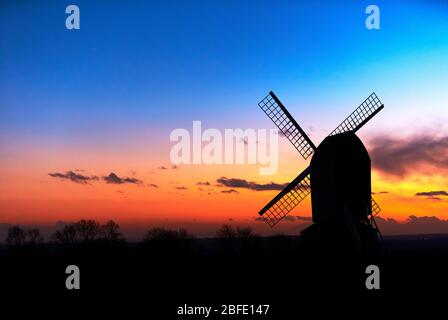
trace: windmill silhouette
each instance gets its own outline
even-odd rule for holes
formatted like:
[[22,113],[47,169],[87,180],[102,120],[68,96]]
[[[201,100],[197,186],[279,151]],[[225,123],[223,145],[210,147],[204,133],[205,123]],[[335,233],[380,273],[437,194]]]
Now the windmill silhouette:
[[311,193],[312,213],[313,224],[309,227],[302,231],[302,237],[312,243],[335,243],[339,246],[347,246],[356,251],[362,253],[378,249],[381,236],[374,218],[381,210],[372,197],[371,186],[371,167],[369,155],[361,140],[354,134],[380,111],[385,107],[374,92],[316,147],[310,139],[272,91],[258,104],[262,109],[305,159],[312,155],[310,165],[301,173],[262,209],[259,213],[272,228],[306,197]]

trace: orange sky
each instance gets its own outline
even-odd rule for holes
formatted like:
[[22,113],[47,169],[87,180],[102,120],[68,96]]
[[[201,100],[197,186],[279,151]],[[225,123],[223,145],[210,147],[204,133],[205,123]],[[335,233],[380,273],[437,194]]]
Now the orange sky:
[[[45,149],[39,146],[17,146],[17,150],[11,150],[1,159],[0,173],[3,178],[0,182],[0,196],[1,222],[13,224],[53,224],[57,221],[72,221],[84,218],[91,218],[101,220],[114,219],[122,225],[182,225],[232,223],[244,225],[253,225],[260,233],[282,232],[292,227],[286,222],[282,222],[273,230],[263,223],[255,221],[258,211],[279,191],[255,191],[237,188],[238,194],[220,192],[231,188],[215,186],[218,177],[238,178],[259,183],[275,182],[282,183],[291,181],[307,165],[285,139],[280,139],[280,158],[278,174],[271,176],[259,176],[257,165],[181,165],[175,170],[169,162],[169,144],[158,144],[145,148],[144,143],[131,147],[125,152],[84,150],[60,146]],[[441,219],[448,219],[448,201],[438,201],[415,196],[416,192],[448,189],[448,185],[444,175],[414,172],[404,177],[389,176],[374,169],[372,175],[372,190],[377,193],[373,196],[382,208],[381,217],[405,221],[410,215],[423,216],[436,216]],[[48,176],[49,172],[64,172],[77,169],[83,175],[106,176],[112,171],[121,177],[134,177],[142,180],[143,184],[108,184],[102,181],[91,181],[87,185]],[[310,216],[310,198],[293,210],[292,215]],[[207,182],[211,186],[198,186],[197,182]],[[149,186],[154,183],[158,188]],[[161,166],[168,168],[162,171]]]

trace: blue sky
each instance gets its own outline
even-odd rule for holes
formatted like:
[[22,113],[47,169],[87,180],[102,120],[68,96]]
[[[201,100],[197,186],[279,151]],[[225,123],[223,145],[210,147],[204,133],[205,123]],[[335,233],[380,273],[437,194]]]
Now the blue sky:
[[[105,3],[98,1],[76,1],[81,11],[81,28],[78,32],[65,30],[65,7],[70,3],[62,1],[41,1],[38,6],[32,1],[4,1],[0,13],[0,66],[2,73],[0,80],[0,133],[13,139],[25,135],[45,139],[59,134],[86,139],[99,130],[106,135],[118,129],[125,132],[134,128],[149,128],[155,135],[164,134],[177,127],[190,125],[192,119],[199,119],[214,127],[253,126],[269,126],[255,105],[270,89],[274,90],[303,122],[330,130],[374,90],[390,106],[394,106],[386,123],[393,125],[397,114],[402,114],[404,108],[411,108],[409,115],[420,115],[419,106],[406,106],[407,102],[424,101],[431,97],[439,102],[447,97],[443,87],[448,79],[448,8],[441,2],[374,1],[381,11],[381,30],[373,31],[364,27],[366,1],[279,1],[249,1],[244,4],[236,1],[153,2],[135,1]],[[432,116],[437,116],[443,106],[431,105],[428,112],[435,107]]]

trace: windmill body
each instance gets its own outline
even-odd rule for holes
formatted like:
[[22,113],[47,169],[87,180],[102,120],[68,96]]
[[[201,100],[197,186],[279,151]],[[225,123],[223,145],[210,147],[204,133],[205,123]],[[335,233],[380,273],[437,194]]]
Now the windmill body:
[[271,227],[275,225],[311,193],[312,211],[313,224],[302,232],[302,238],[311,244],[330,243],[339,248],[345,248],[354,252],[363,253],[375,251],[381,237],[373,216],[381,210],[371,196],[371,166],[369,154],[361,140],[357,137],[356,132],[384,107],[374,92],[354,111],[317,147],[313,143],[272,91],[258,104],[271,119],[305,159],[312,155],[310,165],[262,209],[259,213]]
[[360,139],[352,132],[344,133],[327,137],[319,146],[316,150],[312,158],[310,166],[311,193],[312,209],[312,218],[314,223],[329,221],[340,220],[344,210],[350,211],[359,219],[368,219],[371,196],[371,189],[370,158],[366,149]]

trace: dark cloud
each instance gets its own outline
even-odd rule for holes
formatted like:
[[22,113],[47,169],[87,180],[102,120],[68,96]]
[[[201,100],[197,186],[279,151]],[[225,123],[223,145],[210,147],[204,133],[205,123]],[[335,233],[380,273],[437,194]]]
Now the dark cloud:
[[53,173],[49,173],[49,176],[56,178],[66,179],[76,183],[83,184],[88,184],[90,180],[91,181],[94,180],[98,180],[98,177],[94,176],[86,176],[72,171],[68,171],[65,173],[59,173],[57,172]]
[[158,185],[154,184],[155,183],[152,183],[148,184],[148,186],[154,188],[158,188]]
[[243,188],[258,191],[277,190],[281,190],[288,185],[287,184],[287,183],[284,184],[280,184],[272,182],[266,184],[262,184],[245,180],[244,179],[232,178],[220,177],[222,178],[217,179],[217,183],[221,186],[224,186],[234,188]]
[[177,186],[176,189],[179,190],[188,190],[188,188],[184,186]]
[[132,184],[140,184],[143,182],[142,181],[136,178],[124,177],[120,177],[114,173],[112,171],[108,176],[104,176],[103,179],[106,183],[113,184],[123,184],[127,183]]
[[173,169],[178,169],[180,168],[176,165],[174,165],[170,168]]
[[448,196],[448,192],[446,191],[431,191],[427,192],[419,192],[414,195],[417,196],[425,196],[429,197],[438,196]]
[[410,215],[407,220],[403,222],[399,222],[394,219],[387,218],[383,218],[378,216],[375,219],[379,227],[380,231],[384,234],[394,235],[400,234],[404,235],[409,234],[444,234],[448,233],[448,220],[444,220],[439,218],[435,216],[426,216],[418,217],[414,215]]
[[381,191],[379,192],[372,192],[373,195],[378,194],[386,194],[390,193],[387,191]]
[[161,166],[157,168],[160,170],[168,170],[168,168],[164,166]]
[[371,150],[370,152],[373,167],[385,174],[394,176],[403,177],[415,170],[426,171],[431,170],[433,171],[448,170],[448,136],[441,137],[437,137],[433,135],[426,134],[402,139],[383,136],[379,136],[370,141]]
[[446,200],[441,198],[441,196],[448,196],[448,192],[444,191],[440,190],[442,191],[438,191],[420,192],[416,193],[415,196],[423,197],[428,200],[437,201],[448,201]]
[[221,193],[234,194],[239,194],[239,192],[237,190],[233,189],[230,189],[226,190],[222,190]]
[[203,182],[197,182],[196,185],[205,186],[210,186],[211,184],[207,181]]

